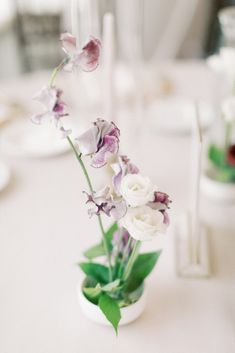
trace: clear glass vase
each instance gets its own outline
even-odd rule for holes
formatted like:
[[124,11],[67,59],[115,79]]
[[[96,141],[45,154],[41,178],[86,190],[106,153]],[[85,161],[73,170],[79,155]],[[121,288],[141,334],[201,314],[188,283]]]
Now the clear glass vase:
[[224,8],[219,12],[218,17],[222,32],[222,42],[223,46],[234,47],[235,49],[235,6],[231,6]]
[[218,16],[221,28],[222,36],[220,52],[222,66],[223,70],[226,75],[228,83],[228,87],[229,93],[234,93],[235,81],[235,6],[231,6],[223,9],[219,12]]

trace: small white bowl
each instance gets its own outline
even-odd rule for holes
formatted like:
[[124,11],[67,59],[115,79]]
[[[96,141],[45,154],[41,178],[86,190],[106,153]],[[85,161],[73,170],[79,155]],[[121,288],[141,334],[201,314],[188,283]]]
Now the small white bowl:
[[211,177],[207,174],[209,173],[204,172],[201,177],[201,189],[204,194],[211,198],[215,200],[224,202],[229,203],[235,202],[235,183],[231,183],[221,182],[215,180]]
[[[78,300],[81,307],[83,313],[87,318],[93,322],[103,325],[109,326],[111,325],[103,314],[98,306],[90,302],[84,295],[81,288],[81,283],[77,287]],[[122,326],[130,323],[136,320],[143,312],[145,308],[146,304],[146,289],[138,301],[126,307],[120,309],[121,311],[121,318],[119,326]]]

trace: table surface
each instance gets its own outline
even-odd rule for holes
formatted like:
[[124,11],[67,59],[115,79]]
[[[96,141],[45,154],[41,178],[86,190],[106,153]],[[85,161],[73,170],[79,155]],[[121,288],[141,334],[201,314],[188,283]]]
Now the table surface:
[[[201,215],[211,227],[209,240],[212,275],[209,279],[184,279],[176,276],[174,265],[174,235],[171,227],[166,237],[160,241],[164,244],[164,250],[157,266],[148,280],[148,300],[145,312],[136,322],[120,329],[118,339],[111,328],[95,325],[83,317],[77,301],[76,287],[82,276],[76,264],[81,257],[82,251],[99,237],[95,218],[89,221],[81,190],[86,189],[82,174],[72,154],[67,154],[55,158],[27,159],[2,155],[12,169],[13,176],[9,187],[0,194],[0,353],[69,353],[102,351],[104,353],[125,351],[139,353],[145,352],[152,353],[235,353],[235,258],[234,254],[235,232],[234,206],[220,204],[202,197]],[[120,117],[119,125],[122,129],[122,149],[139,165],[143,174],[149,175],[160,188],[168,192],[173,200],[171,215],[172,219],[188,206],[190,153],[189,136],[163,136],[150,130],[146,121],[133,131],[130,127],[133,120],[126,121]],[[214,102],[218,97],[217,80],[202,62],[169,64],[167,72],[177,84],[177,94],[192,98],[201,98]],[[37,90],[38,82],[29,77],[23,77],[0,86],[8,93],[27,100],[30,92]],[[146,243],[143,248],[153,250],[159,246],[158,242]],[[24,90],[18,90],[19,85],[24,85]],[[92,178],[98,172],[92,170]]]

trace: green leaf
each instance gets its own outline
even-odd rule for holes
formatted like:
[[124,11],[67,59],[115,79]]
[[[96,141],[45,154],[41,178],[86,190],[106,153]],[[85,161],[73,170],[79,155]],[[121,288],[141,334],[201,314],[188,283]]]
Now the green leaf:
[[211,161],[215,166],[220,167],[220,168],[225,166],[225,153],[224,149],[220,148],[217,146],[213,144],[211,145],[210,146],[208,152],[208,156]]
[[144,290],[144,285],[142,281],[142,284],[138,287],[132,292],[128,294],[128,298],[131,302],[132,303],[136,302],[141,296],[142,295]]
[[98,284],[97,280],[93,279],[95,278],[89,277],[85,277],[85,278],[82,284],[83,287],[90,288],[92,287],[93,288]]
[[214,179],[220,182],[228,183],[230,182],[234,182],[235,180],[235,169],[233,170],[225,167],[222,169],[218,169],[214,171],[213,176]]
[[[100,243],[95,245],[94,245],[84,252],[84,256],[91,260],[98,257],[105,256],[105,250],[103,244],[103,242]],[[113,233],[118,230],[118,226],[116,222],[115,221],[105,233],[105,236],[107,240],[109,249],[111,252],[112,248],[112,245]]]
[[88,258],[90,260],[91,260],[98,257],[103,256],[105,256],[105,251],[103,245],[103,243],[100,243],[96,245],[91,247],[87,250],[84,252],[84,256]]
[[107,284],[109,281],[109,272],[108,267],[105,266],[97,263],[80,263],[79,265],[82,270],[87,276],[91,277],[101,284]]
[[235,180],[235,167],[228,164],[226,160],[226,153],[225,149],[217,146],[213,144],[209,148],[208,152],[208,156],[210,160],[213,164],[215,169],[210,171],[211,177],[216,180],[222,182],[234,182]]
[[97,287],[92,288],[92,287],[83,288],[83,291],[88,297],[93,298],[97,296],[101,293],[101,287],[99,283],[95,286]]
[[130,305],[138,301],[142,295],[144,290],[144,282],[142,282],[142,284],[136,289],[132,292],[128,293],[122,293],[123,295],[121,299],[121,300],[117,301],[119,302],[119,307],[122,308]]
[[120,279],[116,279],[115,281],[111,282],[106,285],[102,287],[102,291],[108,292],[112,292],[113,291],[118,287],[120,283]]
[[130,292],[128,293],[135,291],[142,284],[144,280],[151,272],[155,266],[161,253],[161,251],[157,251],[159,252],[155,252],[140,254],[136,260],[134,264],[130,275],[125,287],[125,292]]
[[117,335],[118,329],[118,325],[120,321],[121,317],[120,309],[118,304],[116,300],[113,299],[105,293],[103,293],[100,297],[98,303],[98,305],[101,310],[106,317],[109,322],[111,323],[115,330],[115,331]]

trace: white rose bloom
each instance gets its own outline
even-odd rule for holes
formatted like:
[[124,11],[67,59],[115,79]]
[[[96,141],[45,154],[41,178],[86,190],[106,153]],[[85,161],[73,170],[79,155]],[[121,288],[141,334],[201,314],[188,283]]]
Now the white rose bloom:
[[131,207],[135,207],[144,205],[150,201],[152,201],[154,197],[154,191],[156,191],[156,187],[151,183],[150,179],[139,174],[128,174],[121,180],[120,192],[123,197],[129,206],[130,205]]
[[228,124],[229,123],[235,122],[235,96],[231,96],[223,100],[221,107],[222,112],[225,120]]
[[129,208],[126,214],[121,221],[123,226],[130,234],[134,239],[142,241],[151,240],[160,233],[164,233],[167,227],[164,223],[164,216],[160,211],[154,210],[147,205],[139,207],[133,208]]

